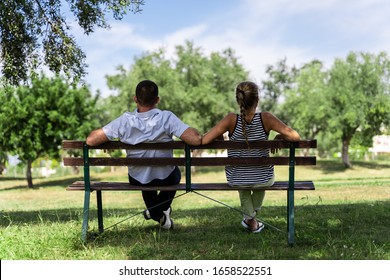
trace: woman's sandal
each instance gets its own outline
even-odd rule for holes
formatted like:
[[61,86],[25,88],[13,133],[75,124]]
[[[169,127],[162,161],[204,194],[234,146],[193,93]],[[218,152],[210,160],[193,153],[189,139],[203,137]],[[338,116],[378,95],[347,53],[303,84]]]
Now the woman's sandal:
[[249,229],[250,226],[247,224],[245,219],[243,219],[241,223],[241,224],[245,229]]
[[256,229],[252,230],[250,227],[250,226],[246,221],[244,218],[241,223],[241,224],[244,228],[249,230],[249,231],[253,233],[257,233],[261,232],[264,228],[264,224],[260,222],[256,221],[257,222],[256,227],[257,225]]
[[257,221],[257,228],[253,230],[249,230],[253,233],[257,233],[261,232],[264,228],[264,224],[260,222]]

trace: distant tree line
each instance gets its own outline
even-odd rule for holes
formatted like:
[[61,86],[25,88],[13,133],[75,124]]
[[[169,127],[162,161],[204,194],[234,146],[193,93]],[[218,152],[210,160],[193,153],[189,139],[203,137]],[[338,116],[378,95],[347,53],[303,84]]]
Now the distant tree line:
[[[188,41],[184,44],[176,46],[174,55],[169,57],[164,48],[144,53],[135,59],[127,70],[123,65],[117,68],[117,74],[106,77],[108,86],[118,93],[104,98],[98,95],[92,95],[87,87],[77,85],[65,77],[55,76],[50,78],[42,74],[32,76],[28,84],[20,86],[8,86],[0,89],[0,136],[0,165],[4,167],[7,154],[17,154],[27,168],[28,185],[32,188],[31,163],[42,155],[59,159],[62,139],[84,139],[92,129],[102,126],[126,111],[135,110],[135,105],[132,98],[137,84],[142,79],[153,79],[159,86],[161,102],[158,107],[164,110],[171,110],[188,124],[197,128],[203,133],[212,127],[228,112],[238,112],[234,94],[235,85],[241,81],[249,79],[249,73],[243,66],[232,49],[205,54],[202,49]],[[324,69],[323,63],[317,60],[311,61],[300,67],[289,66],[285,59],[267,67],[265,78],[261,81],[260,110],[272,112],[288,124],[298,130],[303,138],[318,139],[319,152],[322,157],[340,150],[344,165],[350,167],[349,146],[354,145],[371,146],[373,136],[387,131],[390,124],[390,61],[386,53],[373,54],[352,52],[344,59],[337,58],[329,69]]]
[[267,69],[268,77],[263,83],[263,87],[266,109],[274,110],[287,122],[299,131],[304,138],[317,138],[319,142],[319,150],[324,155],[331,152],[340,151],[342,156],[342,161],[346,167],[351,167],[349,156],[349,148],[352,144],[368,147],[372,146],[372,136],[388,132],[390,121],[390,61],[388,55],[383,52],[376,54],[350,52],[345,59],[337,58],[329,70],[325,70],[321,61],[315,60],[307,63],[300,68],[288,67],[285,60],[280,61],[276,66],[271,66]]

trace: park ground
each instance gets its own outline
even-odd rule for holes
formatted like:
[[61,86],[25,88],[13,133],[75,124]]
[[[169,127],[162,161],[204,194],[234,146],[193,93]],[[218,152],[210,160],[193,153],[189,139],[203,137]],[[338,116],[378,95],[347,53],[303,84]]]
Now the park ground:
[[[161,231],[153,221],[146,221],[140,214],[144,208],[140,192],[105,192],[103,197],[106,233],[97,237],[91,236],[85,245],[80,239],[82,216],[83,196],[82,192],[69,192],[65,190],[67,185],[75,180],[80,179],[82,175],[54,175],[47,178],[35,178],[35,189],[27,189],[24,177],[0,176],[0,260],[152,260],[172,259],[183,260],[213,260],[258,259],[279,260],[283,259],[304,260],[390,260],[390,163],[383,161],[369,161],[353,162],[354,168],[345,169],[340,162],[320,160],[315,167],[297,167],[296,180],[314,180],[316,191],[298,191],[295,195],[295,212],[296,242],[293,247],[287,246],[286,231],[286,193],[279,191],[267,191],[261,218],[267,227],[259,234],[250,234],[240,227],[241,213],[197,194],[179,192],[172,205],[175,228],[170,231]],[[197,169],[193,182],[225,181],[223,169]],[[221,192],[202,192],[207,196],[238,209],[240,205],[236,191]],[[126,169],[120,168],[113,170],[102,170],[91,175],[98,180],[126,180]],[[277,180],[287,180],[287,168],[276,167]],[[92,210],[90,226],[91,233],[97,230],[96,215]],[[94,195],[90,203],[95,210]]]

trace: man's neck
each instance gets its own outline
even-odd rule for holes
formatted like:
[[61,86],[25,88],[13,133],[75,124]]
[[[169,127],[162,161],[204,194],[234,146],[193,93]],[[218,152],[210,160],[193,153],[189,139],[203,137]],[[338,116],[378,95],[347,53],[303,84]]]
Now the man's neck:
[[143,113],[151,110],[156,108],[156,106],[142,106],[138,104],[137,106],[137,110],[139,113]]

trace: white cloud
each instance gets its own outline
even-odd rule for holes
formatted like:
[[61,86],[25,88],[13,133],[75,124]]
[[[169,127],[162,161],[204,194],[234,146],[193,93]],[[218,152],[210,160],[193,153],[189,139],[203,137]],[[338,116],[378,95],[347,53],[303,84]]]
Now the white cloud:
[[[231,10],[218,9],[207,18],[185,25],[170,22],[172,32],[153,34],[153,22],[146,21],[142,23],[142,14],[135,24],[124,21],[111,23],[112,28],[108,30],[98,30],[92,35],[88,37],[82,37],[82,45],[87,53],[89,72],[88,81],[93,84],[93,89],[99,88],[105,90],[105,74],[114,74],[115,68],[119,65],[129,66],[134,56],[163,47],[172,55],[175,45],[183,44],[185,40],[193,40],[196,46],[200,46],[205,52],[218,51],[231,47],[247,69],[251,71],[253,78],[260,83],[266,64],[275,64],[279,59],[287,58],[287,63],[299,66],[313,59],[319,59],[329,66],[336,57],[345,57],[349,51],[362,51],[377,52],[390,49],[390,32],[387,27],[390,23],[390,3],[386,0],[325,0],[321,1],[303,0],[243,0],[236,3]],[[158,22],[175,21],[175,18],[163,18],[165,13],[160,13]],[[195,0],[187,5],[198,5]],[[172,28],[172,24],[176,24],[176,28]],[[159,30],[165,30],[160,26]]]
[[163,41],[175,45],[180,44],[184,41],[190,38],[194,38],[202,36],[208,28],[207,24],[202,23],[202,24],[197,25],[178,29],[178,30],[171,34],[165,35]]

